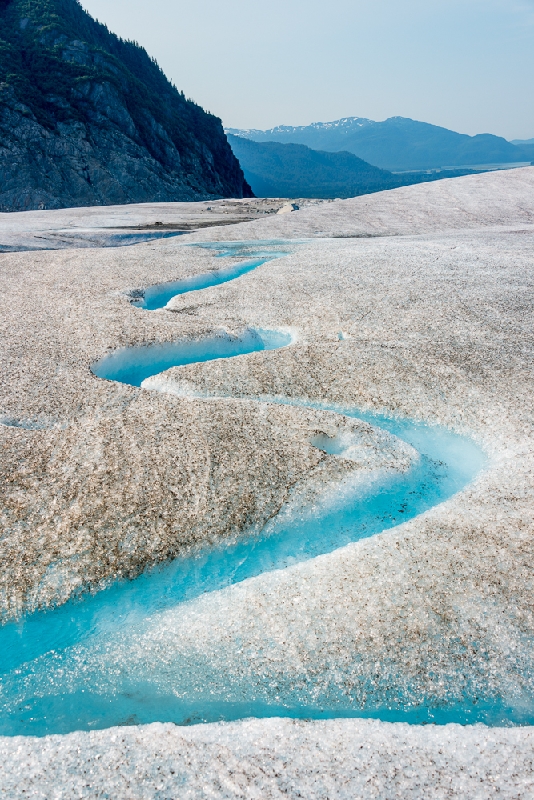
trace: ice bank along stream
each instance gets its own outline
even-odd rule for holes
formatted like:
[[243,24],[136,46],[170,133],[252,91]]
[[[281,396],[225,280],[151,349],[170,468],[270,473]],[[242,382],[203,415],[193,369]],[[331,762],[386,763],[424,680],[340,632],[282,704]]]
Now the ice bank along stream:
[[[154,569],[131,581],[123,581],[47,612],[33,614],[0,629],[1,706],[0,735],[39,735],[161,721],[187,724],[253,717],[285,716],[302,718],[373,717],[391,721],[448,723],[532,724],[534,718],[532,698],[513,703],[484,697],[470,689],[469,676],[463,676],[462,701],[436,703],[421,695],[416,703],[398,694],[386,703],[378,664],[376,681],[367,685],[365,705],[351,697],[350,682],[340,673],[335,680],[299,685],[284,679],[282,664],[277,682],[248,668],[214,677],[212,666],[199,648],[185,652],[180,643],[180,618],[201,596],[214,595],[229,586],[274,570],[287,569],[391,528],[426,511],[464,488],[484,466],[485,456],[472,441],[443,428],[407,420],[364,414],[356,409],[277,398],[254,397],[249,400],[307,406],[329,410],[371,425],[380,446],[400,449],[408,458],[404,469],[369,472],[365,481],[340,483],[336,491],[290,500],[259,534],[244,535],[224,545],[211,546]],[[92,366],[96,377],[156,389],[147,379],[172,367],[223,358],[243,357],[260,350],[293,346],[290,331],[248,328],[238,335],[219,334],[202,339],[117,350]],[[133,301],[147,311],[165,306],[174,295],[235,279],[293,248],[296,243],[266,242],[207,246],[247,259],[230,268],[183,281],[151,287]],[[311,444],[340,459],[351,459],[360,444],[348,434],[338,437],[318,436]],[[243,660],[249,663],[254,654],[243,652]],[[150,655],[156,639],[157,653]]]

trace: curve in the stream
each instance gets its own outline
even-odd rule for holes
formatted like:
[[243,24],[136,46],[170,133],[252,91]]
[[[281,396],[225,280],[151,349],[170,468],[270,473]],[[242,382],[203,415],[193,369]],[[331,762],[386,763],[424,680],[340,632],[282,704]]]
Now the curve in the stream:
[[[209,548],[147,572],[134,581],[120,581],[102,591],[46,612],[34,614],[0,629],[0,735],[40,735],[166,720],[180,724],[251,717],[286,716],[302,718],[375,717],[389,721],[530,724],[534,721],[532,698],[515,705],[495,697],[473,697],[469,689],[469,680],[464,680],[464,696],[439,705],[422,696],[415,705],[407,695],[385,705],[369,686],[366,706],[351,701],[346,695],[318,694],[312,684],[303,692],[290,685],[273,690],[259,682],[246,682],[213,691],[213,678],[206,663],[197,660],[196,667],[169,664],[168,658],[143,672],[135,658],[130,659],[129,648],[175,608],[179,615],[181,604],[252,577],[316,557],[398,525],[449,498],[468,484],[484,464],[485,456],[473,442],[442,427],[367,414],[354,409],[280,399],[276,402],[322,408],[365,420],[411,443],[421,456],[406,473],[378,480],[344,495],[342,502],[293,519],[281,514],[260,533],[229,544]],[[289,333],[248,330],[240,337],[215,337],[199,342],[179,343],[174,354],[148,347],[120,351],[93,365],[94,372],[101,377],[138,385],[149,375],[178,364],[236,355],[290,344]],[[266,398],[248,398],[263,403]]]
[[217,250],[216,257],[221,258],[225,257],[240,258],[250,255],[254,257],[220,269],[189,277],[184,279],[156,284],[142,291],[142,297],[132,300],[132,305],[148,310],[157,310],[165,307],[173,297],[186,293],[219,285],[234,280],[275,259],[290,254],[286,243],[281,243],[275,239],[263,242],[230,242],[223,245],[219,243],[209,243],[202,245],[203,249]]
[[293,341],[290,332],[248,328],[239,335],[231,334],[225,331],[204,338],[122,348],[106,356],[91,366],[94,375],[100,378],[140,387],[145,379],[158,374],[172,367],[233,357],[259,351],[276,349],[287,346]]

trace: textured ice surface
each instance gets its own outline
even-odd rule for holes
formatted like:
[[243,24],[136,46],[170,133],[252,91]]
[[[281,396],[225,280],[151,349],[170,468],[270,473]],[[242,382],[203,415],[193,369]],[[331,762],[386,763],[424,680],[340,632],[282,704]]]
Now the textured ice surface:
[[313,800],[431,800],[530,800],[534,795],[534,741],[532,729],[490,729],[480,726],[419,727],[360,720],[336,720],[324,722],[297,722],[276,719],[204,726],[187,729],[158,724],[137,728],[116,728],[105,732],[81,733],[44,739],[0,739],[0,785],[5,797],[38,800],[61,800],[79,798],[96,800],[275,800],[286,798]]
[[54,250],[82,248],[121,247],[136,245],[162,239],[168,239],[182,235],[182,232],[132,232],[101,230],[96,229],[88,230],[78,229],[70,230],[45,231],[43,235],[38,235],[34,232],[18,237],[12,234],[7,236],[0,234],[5,241],[0,241],[0,252],[38,251],[43,249]]
[[[242,200],[233,199],[205,202],[180,202],[135,204],[118,206],[92,207],[10,213],[0,213],[0,252],[10,252],[88,248],[115,247],[141,243],[158,239],[167,239],[198,227],[227,226],[244,220],[263,219],[268,215],[275,213],[285,204],[284,200],[257,198]],[[299,207],[315,207],[329,201],[305,199],[299,201]]]
[[[286,239],[313,237],[364,238],[371,237],[439,234],[451,230],[473,230],[495,226],[512,226],[523,228],[534,224],[534,167],[509,170],[504,174],[490,173],[444,180],[434,183],[422,184],[324,204],[316,208],[307,207],[293,214],[275,215],[267,219],[221,229],[217,239],[264,239],[271,236]],[[202,231],[194,234],[195,241],[208,241],[214,239],[214,231]]]
[[[393,690],[438,698],[462,691],[462,680],[485,695],[532,696],[531,636],[534,629],[532,315],[533,169],[404,189],[256,222],[239,230],[243,238],[380,235],[384,238],[316,242],[227,284],[172,299],[172,314],[132,308],[125,291],[230,266],[180,239],[121,249],[2,257],[0,415],[13,420],[47,420],[46,430],[0,426],[2,495],[0,600],[6,613],[69,597],[86,579],[94,585],[115,575],[130,575],[197,542],[225,537],[250,522],[261,525],[295,480],[316,470],[320,452],[309,444],[315,430],[333,436],[329,423],[310,412],[232,400],[195,400],[193,395],[290,397],[353,406],[439,423],[472,436],[491,454],[491,466],[455,497],[389,533],[362,540],[335,553],[225,589],[222,603],[181,621],[181,647],[191,641],[214,673],[237,676],[247,652],[247,675],[275,680],[281,664],[287,681],[298,689],[313,677],[325,683],[349,663],[375,692],[385,679]],[[421,794],[469,796],[529,796],[530,730],[455,729],[455,739],[441,738],[426,761],[432,730],[392,726],[402,738],[389,738],[375,760],[361,762],[339,744],[352,739],[323,729],[324,762],[313,752],[299,774],[307,796],[316,761],[332,779],[331,795],[342,791],[350,763],[378,796]],[[87,367],[108,350],[140,344],[208,336],[223,326],[227,329],[297,327],[300,337],[295,347],[171,370],[175,395],[141,391],[94,378]],[[307,751],[301,737],[281,736],[264,752],[258,732],[250,759],[263,767],[259,796],[271,761],[279,757],[291,766]],[[153,733],[140,733],[134,764],[159,771]],[[38,784],[53,757],[44,745],[31,743]],[[388,784],[407,763],[416,784]],[[100,733],[99,752],[107,754],[113,733]],[[246,770],[242,795],[255,785],[254,773]],[[216,239],[237,237],[235,229],[217,231]],[[202,767],[195,760],[188,774],[193,783]],[[473,761],[458,761],[455,753],[473,753]],[[300,792],[291,776],[287,794]],[[237,726],[236,739],[246,740],[243,726]],[[25,748],[22,740],[5,745]]]

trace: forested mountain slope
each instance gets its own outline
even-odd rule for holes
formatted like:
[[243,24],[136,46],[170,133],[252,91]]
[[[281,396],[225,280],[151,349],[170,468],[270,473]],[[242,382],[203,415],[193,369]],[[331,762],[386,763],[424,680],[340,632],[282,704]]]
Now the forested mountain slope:
[[303,145],[272,142],[259,143],[245,138],[228,134],[228,139],[244,171],[246,179],[257,197],[308,198],[332,199],[353,197],[412,184],[467,174],[469,171],[450,171],[439,173],[416,172],[399,175],[378,168],[348,152],[329,152],[313,150]]
[[154,60],[137,44],[123,41],[89,16],[75,0],[0,0],[0,211],[153,201],[170,201],[250,196],[251,192],[224,135],[221,122],[188,99],[169,82]]

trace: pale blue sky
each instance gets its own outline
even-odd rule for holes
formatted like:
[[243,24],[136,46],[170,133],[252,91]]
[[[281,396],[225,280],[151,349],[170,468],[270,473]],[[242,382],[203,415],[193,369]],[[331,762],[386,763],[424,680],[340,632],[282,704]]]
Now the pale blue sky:
[[85,8],[121,36],[139,41],[157,60],[170,79],[191,98],[223,119],[227,126],[265,128],[280,124],[306,124],[354,115],[379,120],[398,115],[439,124],[468,134],[491,132],[510,138],[534,138],[534,0],[277,0],[81,0]]

